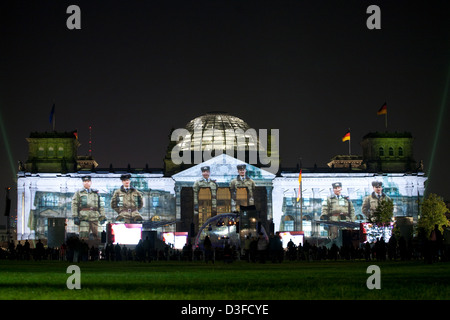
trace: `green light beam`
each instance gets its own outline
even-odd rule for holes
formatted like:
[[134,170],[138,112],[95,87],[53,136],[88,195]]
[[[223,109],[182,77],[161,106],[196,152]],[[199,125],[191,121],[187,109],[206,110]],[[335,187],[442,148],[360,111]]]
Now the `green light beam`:
[[7,134],[3,119],[1,112],[0,113],[0,127],[6,151],[13,176],[13,181],[16,181],[17,178],[16,167],[13,157],[8,138],[7,139]]
[[[438,143],[440,135],[442,124],[444,117],[444,113],[447,106],[447,100],[450,81],[450,67],[447,74],[447,78],[441,102],[440,109],[438,117],[434,139],[431,153],[429,162],[428,173],[428,178],[427,185],[429,186],[431,182],[432,172],[433,165],[435,160],[436,151],[438,147]],[[430,188],[426,188],[427,191]]]

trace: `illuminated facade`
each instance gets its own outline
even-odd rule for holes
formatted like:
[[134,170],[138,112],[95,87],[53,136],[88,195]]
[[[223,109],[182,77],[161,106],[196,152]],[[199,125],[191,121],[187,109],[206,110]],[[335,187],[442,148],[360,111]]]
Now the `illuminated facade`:
[[[394,217],[409,217],[417,221],[420,202],[425,190],[426,175],[415,166],[412,156],[412,139],[409,135],[401,137],[371,134],[363,139],[363,157],[356,159],[359,167],[327,166],[320,168],[302,168],[302,180],[301,201],[296,201],[299,192],[298,170],[281,170],[275,175],[258,164],[251,164],[224,153],[202,162],[185,167],[171,165],[166,154],[164,171],[150,172],[143,170],[84,169],[79,165],[75,171],[77,139],[74,135],[54,133],[58,138],[33,134],[33,139],[28,139],[30,148],[29,159],[18,174],[17,193],[17,239],[46,239],[50,242],[61,233],[78,233],[78,227],[74,222],[71,205],[74,193],[82,187],[81,177],[87,175],[91,176],[93,188],[97,190],[108,222],[115,222],[117,214],[111,207],[111,198],[115,190],[121,186],[121,174],[130,173],[132,185],[142,193],[143,205],[140,213],[146,223],[156,223],[161,231],[188,232],[193,238],[204,223],[214,216],[231,212],[232,198],[229,183],[238,176],[237,166],[245,164],[248,176],[255,183],[251,195],[257,214],[258,221],[266,231],[304,231],[306,236],[327,237],[327,229],[315,222],[320,221],[324,204],[333,193],[333,183],[342,183],[342,192],[351,202],[355,215],[354,223],[367,220],[362,208],[364,199],[373,193],[372,181],[383,182],[383,190],[394,202]],[[190,122],[185,128],[192,131],[196,125],[202,130],[206,128],[223,132],[228,128],[248,130],[249,126],[238,118],[220,113],[211,113]],[[202,178],[202,167],[209,167],[211,179],[215,180],[217,188],[213,202],[211,189],[202,189],[198,194],[198,208],[194,207],[193,183]],[[237,192],[236,199],[238,205],[250,205],[248,190],[242,188]],[[105,231],[106,221],[98,230]],[[175,145],[171,142],[169,149]],[[50,170],[49,164],[54,164]]]

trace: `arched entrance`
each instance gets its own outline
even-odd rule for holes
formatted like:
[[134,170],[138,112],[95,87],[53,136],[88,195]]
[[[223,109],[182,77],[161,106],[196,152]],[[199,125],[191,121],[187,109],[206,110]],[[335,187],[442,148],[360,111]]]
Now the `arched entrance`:
[[[237,248],[241,248],[241,238],[243,239],[251,233],[252,235],[257,236],[257,230],[248,228],[240,229],[239,224],[239,214],[235,213],[222,213],[210,218],[200,227],[195,239],[194,247],[201,247],[204,239],[207,234],[210,237],[213,247],[223,247],[226,242],[233,246],[233,244]],[[260,231],[267,240],[268,236],[264,226],[260,225]]]

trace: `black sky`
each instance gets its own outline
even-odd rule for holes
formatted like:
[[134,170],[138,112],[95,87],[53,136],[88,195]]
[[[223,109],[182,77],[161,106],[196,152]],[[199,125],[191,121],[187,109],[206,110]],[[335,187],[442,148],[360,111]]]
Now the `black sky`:
[[[386,100],[388,107],[388,130],[413,133],[416,162],[423,159],[426,171],[430,169],[432,148],[450,66],[450,6],[447,1],[412,2],[408,1],[191,1],[166,0],[158,1],[2,1],[0,5],[1,67],[0,106],[4,129],[0,143],[2,188],[14,184],[6,142],[10,145],[13,164],[27,159],[27,138],[32,131],[51,131],[52,127],[48,120],[52,104],[56,103],[56,130],[61,131],[79,130],[80,154],[88,154],[88,127],[93,127],[93,155],[101,167],[127,167],[162,167],[171,128],[183,128],[188,121],[209,111],[226,111],[241,118],[255,129],[280,129],[282,167],[294,167],[302,157],[303,166],[324,166],[335,155],[348,153],[348,145],[340,140],[351,127],[352,154],[361,154],[360,141],[366,133],[384,130],[384,117],[375,113]],[[442,113],[442,126],[430,177],[429,190],[450,200],[448,160],[449,154],[449,113]],[[73,3],[81,8],[81,30],[68,30],[66,8]],[[373,3],[381,8],[381,30],[368,30],[366,8]]]

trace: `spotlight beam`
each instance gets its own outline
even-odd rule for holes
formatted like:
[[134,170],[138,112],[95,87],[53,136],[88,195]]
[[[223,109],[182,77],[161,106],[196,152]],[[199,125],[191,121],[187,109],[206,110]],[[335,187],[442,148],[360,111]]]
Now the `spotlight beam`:
[[7,134],[3,119],[3,117],[0,109],[0,128],[2,135],[6,151],[11,169],[11,170],[13,177],[13,181],[16,181],[17,178],[16,173],[16,166],[13,157],[8,138],[7,139]]
[[[434,137],[433,144],[430,156],[428,171],[428,179],[427,184],[430,185],[431,181],[433,165],[434,163],[436,152],[438,148],[438,144],[442,125],[444,117],[445,110],[447,106],[447,101],[448,93],[450,82],[450,66],[447,75],[446,83],[444,89],[437,121],[436,129]],[[428,193],[427,190],[430,188],[426,188],[425,192]]]

